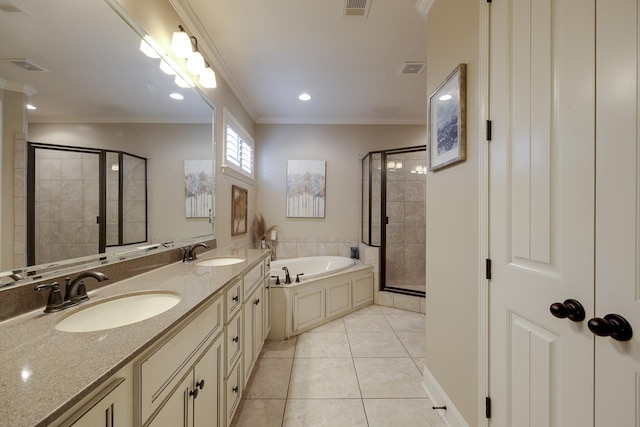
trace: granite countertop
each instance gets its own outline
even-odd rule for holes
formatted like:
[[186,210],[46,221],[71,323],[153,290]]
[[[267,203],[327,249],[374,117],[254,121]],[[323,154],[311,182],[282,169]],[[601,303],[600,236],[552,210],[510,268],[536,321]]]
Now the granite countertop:
[[[202,267],[192,263],[174,263],[110,285],[89,293],[91,301],[60,312],[45,314],[39,309],[0,323],[0,422],[0,426],[43,426],[51,423],[90,392],[100,387],[108,378],[151,346],[166,332],[186,318],[213,297],[225,286],[257,264],[269,253],[265,250],[245,249],[216,249],[200,255],[199,260],[222,256],[237,256],[245,258],[246,262],[220,267]],[[174,308],[152,318],[126,326],[100,331],[81,333],[60,332],[54,328],[58,321],[76,311],[103,298],[124,294],[154,290],[175,292],[183,298]]]

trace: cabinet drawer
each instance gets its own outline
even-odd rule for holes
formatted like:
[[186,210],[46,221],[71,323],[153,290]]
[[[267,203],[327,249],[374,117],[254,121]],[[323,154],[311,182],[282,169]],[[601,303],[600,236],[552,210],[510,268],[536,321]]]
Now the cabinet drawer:
[[262,261],[249,272],[244,276],[244,295],[245,299],[250,295],[256,287],[260,284],[263,277],[264,261]]
[[229,322],[225,331],[227,345],[226,350],[226,363],[225,378],[228,376],[235,364],[236,364],[242,353],[242,340],[245,337],[241,337],[242,331],[242,316],[239,311]]
[[219,298],[192,320],[192,321],[184,325],[176,334],[137,363],[135,368],[138,373],[138,381],[137,388],[140,398],[140,418],[143,423],[168,396],[173,388],[180,380],[188,370],[193,362],[203,352],[205,341],[209,338],[214,336],[223,331],[223,299]]
[[235,368],[232,371],[227,380],[227,384],[225,396],[226,396],[226,406],[225,404],[227,420],[227,425],[230,425],[239,403],[242,395],[242,386],[241,381],[242,369],[239,368],[241,364],[236,364]]
[[242,305],[242,301],[243,297],[242,288],[243,281],[240,279],[225,291],[226,311],[225,309],[226,314],[225,321],[228,322],[240,309]]

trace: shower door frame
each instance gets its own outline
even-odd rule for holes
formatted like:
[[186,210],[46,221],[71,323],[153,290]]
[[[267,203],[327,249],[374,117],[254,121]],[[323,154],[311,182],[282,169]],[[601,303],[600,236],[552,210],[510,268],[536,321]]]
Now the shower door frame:
[[[369,179],[368,212],[369,217],[368,242],[364,241],[364,230],[362,230],[362,242],[370,246],[379,247],[379,290],[384,291],[414,296],[425,297],[427,291],[417,291],[390,286],[387,286],[386,279],[386,245],[387,247],[386,231],[388,222],[387,209],[387,155],[400,154],[425,151],[425,158],[427,149],[426,145],[415,146],[392,149],[373,151],[368,153],[363,159],[369,158]],[[372,228],[371,219],[373,210],[372,206],[373,182],[373,169],[371,159],[374,154],[381,154],[380,164],[381,168],[380,189],[381,193],[380,210],[380,245],[371,245],[371,232]],[[363,205],[362,212],[362,223],[364,224],[365,209]]]

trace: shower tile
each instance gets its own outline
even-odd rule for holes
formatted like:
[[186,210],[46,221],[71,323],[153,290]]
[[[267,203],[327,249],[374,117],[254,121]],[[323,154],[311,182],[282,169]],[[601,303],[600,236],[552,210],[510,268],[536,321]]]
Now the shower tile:
[[419,202],[426,202],[425,193],[426,183],[423,181],[407,181],[405,184],[405,190],[404,194],[405,196],[404,200],[408,201]]
[[401,309],[415,312],[420,313],[420,300],[421,298],[413,296],[398,294],[394,294],[394,308],[398,308]]
[[[426,298],[422,298],[421,301],[421,313],[426,313]],[[426,286],[425,287],[426,289]]]
[[289,399],[287,402],[282,427],[367,427],[368,425],[361,399]]
[[426,213],[426,206],[425,202],[405,202],[404,206],[405,210],[404,221],[407,223],[418,223],[423,224],[426,220],[425,211]]
[[414,357],[413,359],[420,372],[423,372],[425,367],[427,366],[427,358],[420,358]]
[[97,155],[93,154],[90,158],[83,157],[82,162],[82,179],[87,180],[97,180],[99,171],[99,161]]
[[406,223],[404,231],[405,233],[405,243],[413,244],[414,243],[419,243],[424,244],[426,241],[426,224],[410,223]]
[[318,243],[340,243],[342,239],[338,237],[318,237]]
[[18,225],[22,226],[26,225],[26,206],[23,199],[14,199],[14,225]]
[[426,267],[423,259],[422,263],[413,264],[405,265],[405,279],[407,283],[420,288],[424,291],[426,287],[425,271]]
[[39,181],[37,185],[37,190],[36,199],[40,201],[55,201],[61,199],[61,181]]
[[[387,215],[389,219],[389,224],[396,223],[400,223],[405,222],[405,203],[401,202],[391,202],[387,204]],[[416,222],[418,221],[413,221]]]
[[62,162],[61,169],[61,180],[82,180],[82,159],[66,159]]
[[339,244],[339,256],[346,257],[350,257],[350,249],[353,245],[353,247],[357,246],[357,242],[353,241],[355,242],[344,242]]
[[60,201],[73,201],[77,202],[83,200],[83,181],[61,181],[61,190]]
[[424,244],[405,244],[405,260],[406,264],[424,264],[426,259],[426,249]]
[[391,181],[395,181],[404,180],[404,168],[402,169],[393,171],[387,170],[387,184],[388,186]]
[[297,243],[288,243],[279,241],[277,245],[277,254],[278,259],[294,258],[297,257]]
[[62,213],[59,219],[63,222],[83,222],[83,212],[76,202],[60,202],[60,208]]
[[405,242],[405,223],[397,223],[391,224],[391,223],[387,225],[386,232],[386,238],[387,236],[386,242],[389,244],[394,244],[392,243],[400,244]]
[[99,184],[98,180],[91,180],[85,179],[87,180],[82,181],[84,201],[99,201]]
[[25,174],[23,169],[14,169],[14,197],[24,197],[26,193],[25,180]]
[[379,294],[379,305],[383,306],[392,307],[393,307],[393,293],[384,291],[380,291]]
[[405,185],[404,181],[389,181],[387,184],[387,202],[400,202],[405,200]]
[[99,208],[97,203],[83,203],[82,209],[83,213],[83,222],[88,223],[95,223],[97,218],[99,214]]
[[37,179],[42,180],[61,180],[61,161],[58,159],[49,159],[43,158],[38,161],[37,167]]
[[316,237],[297,237],[296,239],[296,243],[312,243],[316,244],[318,242],[318,238]]

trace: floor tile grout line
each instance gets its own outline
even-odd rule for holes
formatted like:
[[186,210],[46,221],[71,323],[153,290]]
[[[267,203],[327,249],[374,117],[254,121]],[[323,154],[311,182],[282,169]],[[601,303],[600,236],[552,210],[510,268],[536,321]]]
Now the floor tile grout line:
[[284,427],[285,415],[286,415],[289,398],[289,395],[291,384],[293,374],[293,370],[296,358],[296,354],[298,342],[298,337],[296,336],[296,340],[294,345],[294,349],[292,357],[292,361],[290,370],[289,379],[287,386],[287,390],[285,398],[285,403],[283,411],[281,423],[281,427]]
[[350,351],[351,355],[351,361],[358,386],[359,391],[360,395],[360,403],[361,403],[367,426],[369,426],[369,423],[365,405],[364,404],[364,400],[361,386],[357,371],[355,364],[355,360],[352,349],[351,345],[351,341],[349,337],[349,330],[348,332],[345,323],[345,330]]

